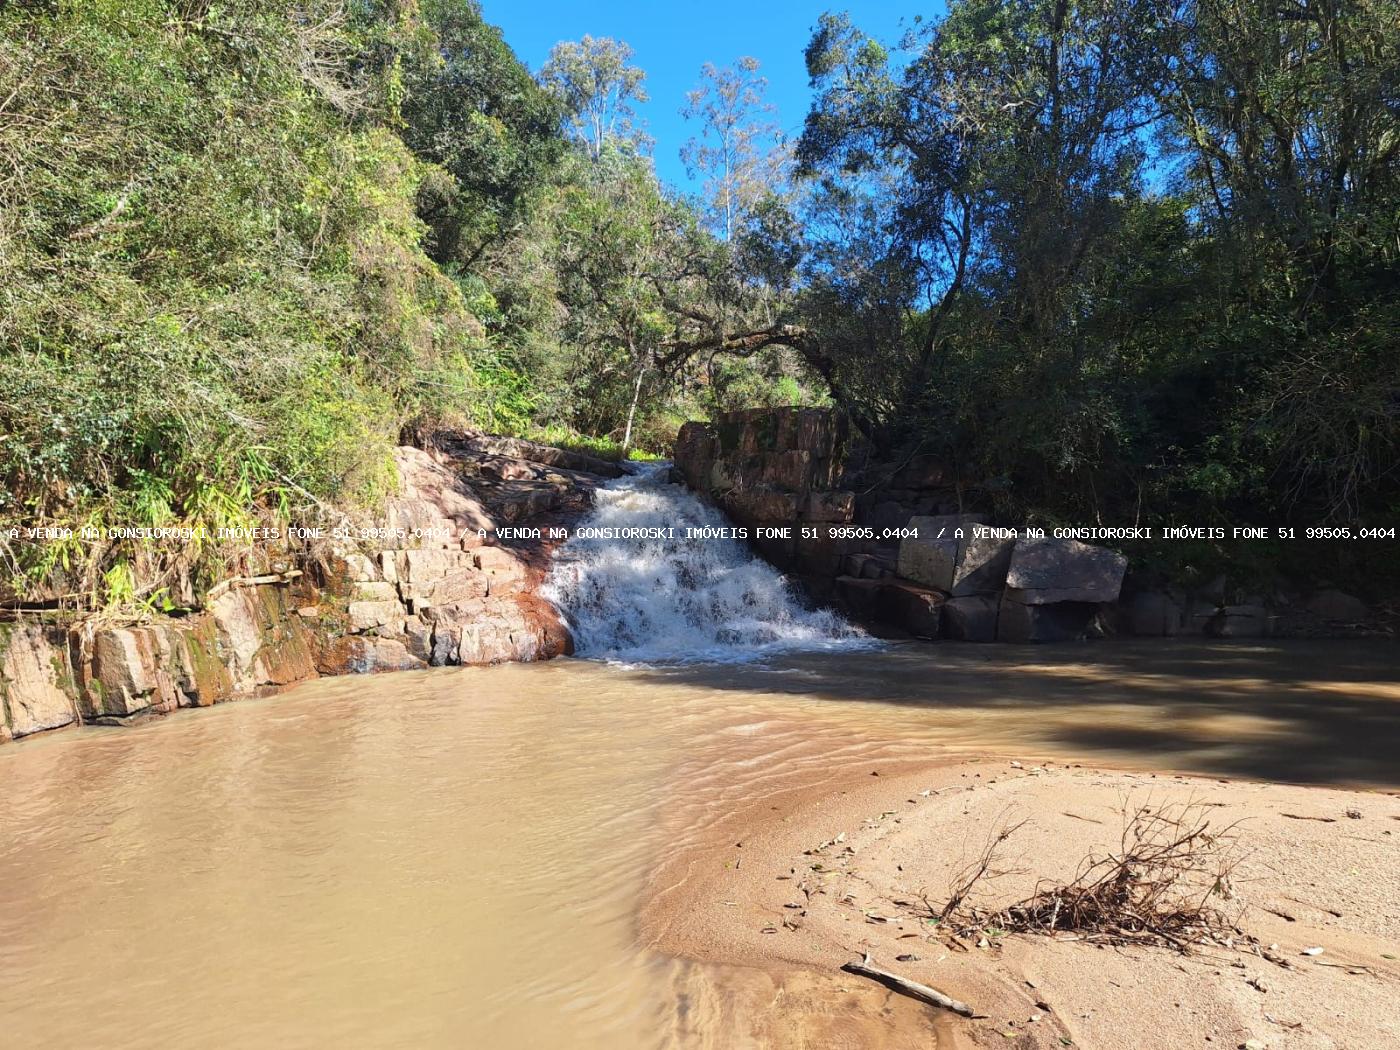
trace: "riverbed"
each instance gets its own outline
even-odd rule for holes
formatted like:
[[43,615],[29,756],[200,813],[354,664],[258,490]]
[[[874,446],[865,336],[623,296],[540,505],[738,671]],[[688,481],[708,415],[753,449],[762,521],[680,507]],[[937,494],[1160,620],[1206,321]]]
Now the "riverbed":
[[1029,648],[897,645],[880,652],[783,654],[749,666],[625,667],[581,660],[319,680],[272,699],[231,704],[118,730],[84,729],[22,743],[0,753],[0,1010],[8,1046],[207,1047],[658,1047],[685,1041],[676,998],[684,964],[644,949],[637,919],[650,874],[701,847],[735,808],[876,770],[894,774],[982,753],[1320,784],[1396,788],[1400,678],[1393,647],[1335,643],[1239,644],[1185,642]]

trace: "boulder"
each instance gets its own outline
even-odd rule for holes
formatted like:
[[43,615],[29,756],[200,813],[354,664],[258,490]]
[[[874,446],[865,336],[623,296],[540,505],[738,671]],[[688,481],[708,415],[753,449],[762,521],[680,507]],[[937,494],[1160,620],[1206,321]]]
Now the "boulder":
[[673,456],[677,467],[690,487],[702,490],[708,480],[711,468],[717,455],[716,443],[710,427],[706,423],[691,421],[682,425],[675,440]]
[[878,618],[901,628],[914,637],[933,640],[941,636],[942,608],[947,596],[943,592],[900,580],[887,580],[882,583],[877,595],[876,608]]
[[148,710],[169,711],[178,706],[178,697],[170,669],[173,662],[168,641],[157,627],[99,629],[93,636],[89,660],[84,672],[85,713],[96,720],[106,717],[125,718]]
[[477,568],[488,577],[490,595],[500,595],[517,592],[525,587],[529,579],[530,568],[523,558],[507,548],[488,546],[476,549],[475,556]]
[[1365,620],[1369,615],[1369,610],[1366,604],[1356,597],[1335,589],[1326,589],[1316,593],[1307,602],[1308,611],[1323,620],[1344,623],[1354,623]]
[[979,535],[974,527],[973,534],[963,541],[958,553],[949,590],[954,596],[966,596],[978,594],[994,594],[1000,592],[1005,584],[1011,560],[1017,540],[1013,537],[1002,538],[988,532]]
[[881,581],[842,576],[836,579],[836,594],[842,605],[854,619],[868,622],[877,618],[879,592],[883,585]]
[[1069,601],[1046,604],[1027,604],[1013,598],[1008,590],[1003,596],[998,612],[997,637],[999,641],[1018,643],[1034,643],[1068,641],[1084,637],[1089,630],[1098,609],[1098,603]]
[[802,516],[804,520],[813,522],[848,523],[853,520],[855,507],[854,493],[847,491],[820,491],[809,493],[802,510]]
[[1128,628],[1133,635],[1147,637],[1175,636],[1183,630],[1184,611],[1181,605],[1165,592],[1157,591],[1144,591],[1136,594],[1127,605],[1125,619]]
[[353,599],[357,601],[386,601],[398,599],[398,591],[393,583],[381,581],[358,582],[353,586],[351,591]]
[[1117,600],[1127,563],[1126,557],[1111,550],[1071,540],[1051,539],[1024,539],[1018,541],[1012,553],[1007,578],[1008,596],[1021,605],[1043,605],[1063,603],[1103,603]]
[[945,462],[931,454],[920,454],[914,456],[895,473],[890,482],[891,487],[916,490],[940,488],[952,484],[952,474]]
[[409,654],[426,665],[430,660],[433,650],[433,630],[430,624],[424,623],[421,619],[414,617],[405,621],[405,634],[404,643]]
[[319,663],[324,674],[366,674],[419,669],[426,667],[427,662],[412,654],[402,640],[369,636],[342,636],[330,641],[323,649]]
[[798,567],[808,574],[834,576],[838,575],[853,541],[833,536],[829,530],[821,529],[816,537],[798,537],[793,542],[794,547],[793,556]]
[[1271,632],[1272,619],[1267,609],[1258,605],[1237,605],[1222,607],[1206,625],[1205,633],[1212,637],[1223,638],[1238,638],[1267,637]]
[[389,623],[401,617],[404,611],[397,599],[392,601],[356,601],[349,604],[348,613],[351,630],[357,632],[363,632]]
[[877,529],[886,528],[902,528],[911,524],[912,512],[909,507],[896,501],[886,500],[876,503],[862,515],[862,523]]
[[724,501],[727,508],[738,518],[746,523],[770,525],[781,525],[793,522],[797,515],[797,496],[789,492],[780,492],[765,488],[756,488],[729,493]]
[[66,648],[61,642],[51,641],[45,630],[36,625],[21,625],[0,636],[0,734],[15,738],[71,724],[76,718],[73,704],[63,687],[70,674]]
[[990,596],[977,595],[973,596],[956,596],[949,599],[942,605],[942,633],[945,638],[973,642],[990,642],[996,639],[999,608],[998,598]]
[[951,591],[960,554],[971,533],[971,525],[981,523],[978,515],[948,515],[944,516],[916,516],[908,519],[908,527],[917,530],[917,535],[902,539],[899,546],[897,570],[900,576],[944,591]]
[[833,457],[837,449],[837,445],[843,436],[844,420],[839,418],[830,409],[802,409],[797,412],[795,444],[797,448],[810,452],[813,456],[825,459]]
[[771,456],[767,461],[762,472],[762,481],[779,489],[797,492],[805,492],[811,487],[812,463],[812,454],[804,449],[790,449]]

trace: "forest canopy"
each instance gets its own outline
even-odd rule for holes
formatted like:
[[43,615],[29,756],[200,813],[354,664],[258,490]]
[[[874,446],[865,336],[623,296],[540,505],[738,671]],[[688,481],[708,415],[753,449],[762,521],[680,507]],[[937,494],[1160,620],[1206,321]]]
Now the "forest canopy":
[[[1079,520],[1394,521],[1400,432],[1400,0],[957,0],[899,40],[874,40],[844,13],[820,14],[804,50],[814,98],[795,142],[779,133],[754,59],[716,55],[683,105],[696,134],[683,152],[702,189],[692,197],[658,181],[639,106],[647,81],[625,41],[592,37],[561,43],[539,71],[527,70],[473,0],[52,0],[0,8],[0,518],[20,524],[233,524],[335,504],[373,507],[393,483],[391,446],[442,426],[464,425],[585,445],[611,454],[664,453],[680,422],[735,407],[833,403],[885,454],[936,453],[1003,514]],[[123,597],[128,552],[52,543],[4,553],[20,591],[68,566],[84,593]]]

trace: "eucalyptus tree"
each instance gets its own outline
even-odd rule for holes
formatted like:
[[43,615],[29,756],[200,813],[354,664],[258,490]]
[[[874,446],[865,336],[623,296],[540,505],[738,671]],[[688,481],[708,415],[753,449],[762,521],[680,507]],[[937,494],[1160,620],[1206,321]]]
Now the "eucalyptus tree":
[[581,41],[561,42],[555,45],[541,71],[541,81],[556,97],[562,105],[569,134],[585,147],[594,162],[601,160],[606,142],[613,141],[629,143],[640,153],[650,142],[636,113],[635,104],[650,100],[645,88],[645,72],[631,63],[634,51],[627,43],[606,37],[596,38],[586,34]]
[[707,62],[702,68],[700,84],[688,93],[682,116],[700,123],[700,131],[681,148],[681,158],[692,176],[699,172],[704,178],[704,193],[717,234],[728,244],[740,223],[764,198],[779,190],[784,179],[786,153],[775,117],[777,107],[765,100],[767,80],[759,74],[760,63],[752,57],[741,57],[734,65],[721,68]]

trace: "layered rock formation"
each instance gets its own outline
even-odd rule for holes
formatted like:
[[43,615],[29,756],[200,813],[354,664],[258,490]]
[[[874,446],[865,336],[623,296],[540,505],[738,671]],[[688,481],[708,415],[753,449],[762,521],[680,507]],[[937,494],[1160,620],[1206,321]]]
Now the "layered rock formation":
[[925,453],[879,462],[840,417],[826,410],[785,408],[728,413],[709,423],[685,423],[676,442],[675,465],[687,484],[708,496],[740,523],[770,533],[753,536],[758,552],[796,577],[815,600],[837,604],[854,618],[874,628],[924,638],[1027,642],[1066,640],[1101,633],[1250,637],[1290,634],[1344,634],[1364,628],[1368,608],[1353,597],[1332,590],[1284,598],[1227,592],[1223,581],[1195,588],[1136,585],[1123,593],[1127,559],[1116,551],[1067,539],[1043,538],[1023,528],[997,528],[993,517],[964,506],[965,487],[945,465]]
[[[475,434],[436,435],[431,451],[405,446],[395,452],[402,490],[373,525],[377,539],[362,546],[338,543],[264,549],[251,558],[262,571],[215,586],[206,597],[203,609],[189,616],[141,625],[110,624],[94,618],[63,625],[32,614],[0,625],[0,741],[82,722],[107,724],[247,696],[265,695],[318,675],[546,659],[572,650],[568,631],[552,606],[534,593],[548,567],[548,528],[584,511],[598,482],[623,472],[615,464],[530,443]],[[514,525],[521,538],[497,539],[497,525]]]

